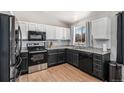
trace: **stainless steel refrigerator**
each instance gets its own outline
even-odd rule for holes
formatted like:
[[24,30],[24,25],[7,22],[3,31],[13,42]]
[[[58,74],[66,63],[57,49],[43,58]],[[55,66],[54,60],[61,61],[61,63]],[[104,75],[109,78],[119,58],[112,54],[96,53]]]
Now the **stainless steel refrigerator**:
[[21,39],[18,38],[21,38],[21,31],[19,26],[17,31],[15,31],[15,16],[11,15],[4,14],[0,14],[0,82],[5,82],[16,81],[19,76],[21,72],[20,68],[19,67],[19,66],[21,62],[20,54],[21,50]]

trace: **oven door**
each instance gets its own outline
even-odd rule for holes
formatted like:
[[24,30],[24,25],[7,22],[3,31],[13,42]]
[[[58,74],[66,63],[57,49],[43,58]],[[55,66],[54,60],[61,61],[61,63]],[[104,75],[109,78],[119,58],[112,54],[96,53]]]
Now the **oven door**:
[[29,52],[29,60],[28,65],[30,66],[37,65],[42,63],[46,63],[47,61],[47,52],[43,51],[44,52]]

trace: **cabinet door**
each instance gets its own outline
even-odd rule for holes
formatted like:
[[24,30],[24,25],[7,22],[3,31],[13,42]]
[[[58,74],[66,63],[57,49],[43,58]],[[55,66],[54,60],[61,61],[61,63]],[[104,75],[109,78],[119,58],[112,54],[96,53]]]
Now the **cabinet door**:
[[110,33],[107,32],[110,32],[110,28],[109,30],[110,26],[111,28],[109,20],[106,16],[105,18],[102,18],[92,21],[92,33],[94,38],[97,39],[110,39]]
[[19,24],[21,29],[22,35],[22,39],[28,39],[28,24],[25,22],[19,21]]
[[47,40],[51,40],[56,39],[56,30],[55,26],[46,25],[45,27],[46,29],[46,38]]
[[58,54],[58,58],[57,63],[59,64],[60,63],[64,63],[65,61],[65,53],[63,52],[59,53]]
[[22,62],[21,63],[20,67],[22,71],[22,74],[28,71],[28,53],[21,53]]
[[79,68],[84,71],[90,74],[92,74],[93,70],[93,66],[92,55],[91,53],[83,52],[81,54],[80,52],[79,61]]
[[65,61],[65,50],[63,49],[58,49],[58,62],[57,60],[58,64],[60,63],[64,63]]
[[22,72],[28,71],[28,59],[26,58],[22,58],[21,68]]
[[37,24],[36,32],[37,31],[45,32],[45,25],[43,24]]
[[66,34],[66,28],[62,28],[63,35],[62,38],[64,40],[66,40],[66,36],[67,32]]
[[68,63],[73,64],[73,55],[72,51],[68,49],[66,52],[67,59],[66,57],[66,59]]
[[73,65],[77,67],[79,67],[79,62],[77,61],[79,60],[78,56],[79,58],[78,53],[73,53]]
[[56,39],[58,39],[62,40],[64,38],[63,35],[63,28],[61,27],[56,27]]
[[66,40],[70,40],[70,28],[66,28]]
[[38,24],[33,23],[29,23],[28,26],[28,30],[31,31],[36,31],[37,25]]
[[52,66],[57,64],[57,54],[48,54],[48,66]]
[[57,50],[48,50],[48,66],[52,66],[57,64],[57,57],[58,53],[57,55]]

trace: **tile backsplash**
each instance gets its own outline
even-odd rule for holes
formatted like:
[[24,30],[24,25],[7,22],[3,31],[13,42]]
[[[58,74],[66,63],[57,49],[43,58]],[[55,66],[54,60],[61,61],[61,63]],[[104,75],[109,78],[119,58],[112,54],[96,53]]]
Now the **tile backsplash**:
[[53,47],[58,46],[65,46],[70,45],[70,41],[64,41],[58,40],[56,41],[52,41],[53,45]]
[[[52,47],[61,46],[65,46],[70,45],[70,41],[68,40],[54,40],[56,41],[52,40],[54,41],[50,40],[52,41],[46,41],[45,45],[47,48],[48,44],[47,46],[48,43],[46,42],[52,42],[52,44],[53,42]],[[41,44],[43,42],[41,41],[23,41],[22,44],[22,49],[27,49],[27,43],[37,43]]]
[[106,44],[108,49],[111,49],[111,40],[95,40],[94,38],[93,43],[93,47],[98,48],[103,48],[103,44]]

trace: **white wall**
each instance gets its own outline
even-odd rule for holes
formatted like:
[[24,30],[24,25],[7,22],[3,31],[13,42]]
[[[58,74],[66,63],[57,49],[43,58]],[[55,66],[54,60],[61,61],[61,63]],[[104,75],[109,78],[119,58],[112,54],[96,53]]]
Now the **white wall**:
[[[69,45],[70,41],[65,41],[67,40],[63,41],[57,40],[56,41],[52,41],[53,44],[52,47],[61,46],[65,46]],[[42,41],[23,41],[22,43],[22,47],[23,51],[25,49],[27,49],[27,43],[39,43],[40,44],[41,43],[42,45]],[[45,45],[47,47],[48,46],[47,43],[48,45],[47,41]]]
[[112,17],[112,21],[111,32],[111,61],[116,61],[117,47],[117,16],[116,15]]

